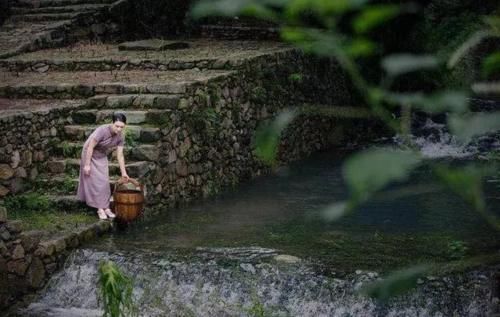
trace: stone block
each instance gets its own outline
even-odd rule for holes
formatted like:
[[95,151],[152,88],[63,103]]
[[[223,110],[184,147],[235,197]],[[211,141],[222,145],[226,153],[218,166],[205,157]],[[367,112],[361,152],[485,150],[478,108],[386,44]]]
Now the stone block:
[[6,164],[0,164],[0,180],[7,180],[13,177],[15,173],[14,169],[10,166]]
[[17,244],[19,245],[16,245],[13,251],[11,256],[13,260],[18,260],[24,258],[25,254],[24,248],[23,248],[21,244]]
[[59,160],[61,161],[51,161],[47,162],[47,168],[51,173],[58,174],[64,173],[64,172],[66,168],[66,162],[63,160]]
[[19,238],[21,239],[21,243],[24,248],[27,252],[30,252],[34,250],[38,245],[43,234],[43,232],[41,231],[28,231],[22,233]]
[[118,49],[122,51],[156,51],[169,50],[189,48],[189,44],[186,42],[176,41],[172,41],[157,39],[150,39],[148,40],[144,40],[129,42],[119,44]]
[[140,132],[140,141],[148,143],[149,142],[154,142],[159,140],[161,136],[160,130],[157,128],[142,128]]
[[19,275],[19,276],[23,276],[25,273],[28,267],[28,263],[22,259],[18,260],[12,260],[8,262],[7,263],[7,270],[9,273],[13,273]]
[[9,195],[10,190],[9,189],[2,185],[0,185],[0,198],[6,196],[8,193]]
[[2,224],[6,222],[7,220],[7,211],[5,207],[1,206],[0,207],[0,224]]
[[25,182],[23,178],[15,178],[11,180],[9,187],[9,189],[12,194],[16,194],[24,191],[24,190],[26,186]]
[[142,146],[132,149],[132,154],[135,159],[139,160],[143,160],[155,162],[158,160],[159,156],[159,149],[157,146],[153,145],[142,145]]
[[32,261],[27,271],[26,276],[26,280],[28,284],[31,288],[36,289],[42,286],[43,281],[45,276],[45,269],[42,261],[37,257],[35,257]]
[[8,241],[12,239],[12,236],[5,226],[1,226],[3,227],[0,227],[0,238],[4,241]]
[[8,231],[12,234],[16,234],[21,232],[22,230],[22,222],[17,220],[15,221],[10,221],[6,223],[6,227]]
[[60,239],[53,240],[54,245],[56,253],[60,253],[66,249],[66,244],[64,238],[58,238]]
[[16,169],[19,165],[21,161],[21,159],[19,151],[18,152],[17,150],[13,152],[11,158],[11,165],[10,163],[11,168]]

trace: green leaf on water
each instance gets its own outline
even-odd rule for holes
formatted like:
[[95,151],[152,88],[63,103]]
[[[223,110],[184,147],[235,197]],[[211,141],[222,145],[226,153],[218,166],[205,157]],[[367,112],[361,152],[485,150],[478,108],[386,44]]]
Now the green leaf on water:
[[419,265],[394,272],[382,280],[370,284],[362,288],[360,292],[363,294],[380,301],[387,301],[392,297],[400,295],[413,289],[417,284],[418,279],[426,274],[431,268],[429,265]]
[[460,91],[446,91],[428,95],[419,92],[415,93],[386,93],[386,100],[391,103],[399,106],[404,105],[409,105],[418,108],[423,111],[429,113],[438,113],[449,112],[462,113],[468,111],[468,106],[467,93]]
[[431,55],[424,55],[402,54],[397,54],[393,55],[389,55],[382,60],[382,66],[389,76],[395,77],[399,75],[416,71],[432,69],[438,67],[439,63],[438,59]]
[[343,174],[351,193],[353,202],[358,203],[364,201],[377,191],[380,190],[392,182],[405,180],[413,169],[419,165],[422,159],[416,152],[405,150],[405,151],[392,148],[378,148],[371,149],[355,155],[348,159],[343,168]]
[[500,130],[500,112],[494,112],[490,113],[479,113],[463,115],[462,116],[456,115],[450,116],[448,122],[451,132],[459,138],[464,141],[469,141],[472,137],[488,133],[491,133]]
[[280,138],[281,132],[292,122],[296,115],[296,113],[292,111],[288,110],[281,113],[270,123],[262,126],[257,130],[255,140],[255,153],[257,157],[266,163],[273,164],[276,160]]
[[400,9],[398,5],[386,5],[375,5],[365,8],[354,18],[353,22],[353,28],[357,33],[362,34],[368,32],[374,28],[383,24],[389,20],[393,19],[400,13]]
[[493,74],[498,73],[500,72],[500,52],[496,52],[486,57],[482,64],[482,71],[485,76],[489,76]]

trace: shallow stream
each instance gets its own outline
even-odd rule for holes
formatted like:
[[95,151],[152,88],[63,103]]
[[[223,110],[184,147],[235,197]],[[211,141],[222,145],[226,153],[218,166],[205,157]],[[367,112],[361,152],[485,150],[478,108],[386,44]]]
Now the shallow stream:
[[[446,263],[457,259],[496,254],[500,248],[500,235],[464,202],[433,179],[428,168],[419,168],[408,183],[394,185],[354,212],[333,223],[326,222],[320,215],[329,204],[346,199],[347,191],[342,179],[341,166],[347,153],[338,151],[320,154],[224,193],[217,197],[145,219],[128,230],[104,238],[75,252],[68,260],[63,270],[54,276],[27,309],[18,312],[24,316],[98,316],[102,314],[96,295],[98,262],[104,259],[112,259],[135,280],[134,295],[142,316],[487,316],[493,290],[488,268],[435,277],[430,275],[419,280],[419,287],[412,293],[381,304],[356,293],[365,284],[392,270],[421,263]],[[499,180],[491,179],[485,184],[488,209],[500,215]],[[452,160],[449,141],[446,155],[428,155]],[[423,153],[433,147],[423,139]],[[444,150],[435,144],[433,151]],[[463,150],[458,156],[463,161]]]

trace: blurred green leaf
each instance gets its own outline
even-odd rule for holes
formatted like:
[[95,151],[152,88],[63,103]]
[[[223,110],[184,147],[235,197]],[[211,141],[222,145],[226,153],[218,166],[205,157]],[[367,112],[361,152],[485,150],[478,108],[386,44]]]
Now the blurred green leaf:
[[283,39],[294,44],[300,48],[305,52],[323,56],[331,57],[336,56],[341,50],[339,43],[340,39],[338,34],[331,32],[322,31],[317,29],[296,28],[292,27],[286,27],[288,28],[283,28],[281,34]]
[[468,203],[472,205],[477,211],[484,211],[485,205],[482,189],[482,180],[484,175],[484,171],[474,166],[471,165],[464,167],[459,169],[442,166],[435,169],[436,175],[453,191],[463,198]]
[[276,160],[281,133],[292,121],[296,117],[296,113],[292,111],[288,110],[279,114],[271,123],[263,125],[257,130],[255,140],[255,153],[257,157],[266,163],[271,164],[275,162]]
[[500,72],[500,52],[496,52],[486,57],[483,62],[482,67],[483,75],[488,76],[498,72]]
[[348,159],[343,168],[343,173],[351,192],[353,201],[357,203],[364,201],[371,195],[392,182],[405,180],[413,169],[418,166],[421,161],[421,157],[416,152],[399,150],[391,148],[378,148],[372,149],[354,155]]
[[426,274],[430,269],[430,265],[418,265],[398,271],[392,273],[381,281],[377,281],[366,286],[361,289],[361,293],[380,301],[387,301],[392,297],[400,295],[414,288],[417,284],[418,279]]
[[475,136],[493,132],[500,130],[500,112],[493,112],[491,113],[477,113],[460,116],[456,115],[450,116],[448,123],[452,133],[456,135],[459,138],[464,141],[468,141]]
[[500,33],[500,15],[495,15],[497,16],[487,16],[484,18],[484,22],[496,33]]
[[446,91],[428,95],[421,93],[386,93],[386,100],[391,103],[398,105],[410,105],[428,113],[441,113],[450,111],[457,113],[462,113],[468,111],[468,101],[466,93],[459,91]]
[[423,55],[401,54],[397,54],[395,55],[390,55],[386,57],[382,60],[382,66],[389,76],[394,77],[403,74],[426,69],[432,69],[438,67],[439,63],[437,58],[433,56],[429,55]]
[[492,36],[492,32],[485,30],[481,30],[474,33],[454,51],[451,55],[447,63],[448,68],[454,68],[469,52],[471,50],[484,40]]
[[377,48],[377,45],[373,42],[367,39],[361,38],[357,38],[347,43],[349,44],[344,44],[344,49],[346,50],[347,54],[353,58],[364,57],[369,56],[373,54]]
[[400,13],[400,9],[398,5],[391,5],[384,4],[380,5],[375,5],[363,8],[361,12],[354,18],[353,23],[353,27],[354,31],[361,34],[368,32],[374,28],[383,24],[389,20],[394,18]]
[[210,16],[229,16],[246,15],[271,20],[276,20],[278,15],[271,9],[282,7],[289,1],[287,0],[203,0],[196,3],[191,10],[191,15],[195,18],[200,18]]
[[311,12],[319,16],[327,16],[338,15],[346,12],[350,10],[354,10],[359,8],[370,0],[334,0],[336,1],[328,0],[290,0],[286,8],[285,14],[287,18],[293,21],[298,19],[303,14],[307,12]]
[[328,205],[321,213],[322,218],[327,222],[331,222],[335,221],[339,219],[345,215],[350,212],[353,206],[352,203],[345,201],[341,201],[343,202],[338,202]]

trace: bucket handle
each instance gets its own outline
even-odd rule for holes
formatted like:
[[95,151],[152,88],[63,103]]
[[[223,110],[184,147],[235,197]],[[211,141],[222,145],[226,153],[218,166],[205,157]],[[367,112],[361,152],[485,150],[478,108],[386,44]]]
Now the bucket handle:
[[116,192],[117,188],[124,184],[131,183],[135,186],[140,188],[141,192],[144,192],[144,185],[139,182],[135,179],[131,178],[128,178],[128,180],[122,177],[115,183],[115,184],[113,193],[114,192]]

